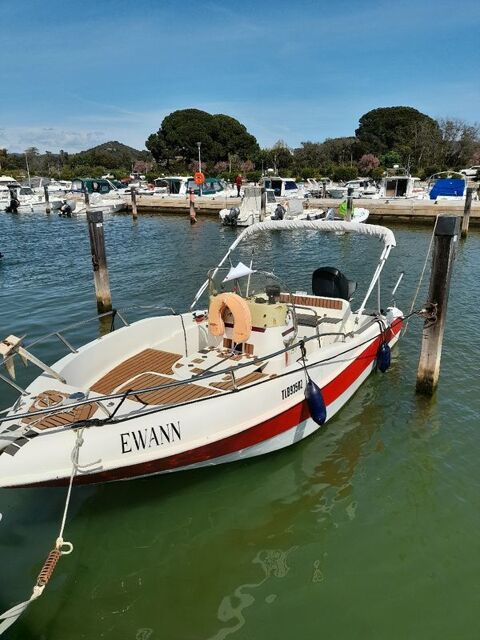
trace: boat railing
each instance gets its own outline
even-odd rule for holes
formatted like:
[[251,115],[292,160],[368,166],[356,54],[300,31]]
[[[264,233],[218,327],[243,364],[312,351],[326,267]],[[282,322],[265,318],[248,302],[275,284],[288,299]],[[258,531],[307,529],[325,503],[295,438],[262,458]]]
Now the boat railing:
[[[121,310],[115,309],[81,320],[39,337],[25,345],[25,350],[29,350],[33,347],[46,342],[51,338],[55,338],[61,342],[71,353],[75,354],[79,352],[65,336],[65,333],[94,322],[102,321],[104,319],[111,318],[109,333],[115,330],[115,318],[118,317],[125,327],[130,325],[124,314],[129,311],[138,309],[159,310],[169,311],[174,315],[181,317],[173,308],[156,305],[137,305]],[[26,391],[20,385],[4,375],[0,374],[0,380],[11,386],[23,395],[28,395]],[[14,350],[11,355],[9,355],[3,360],[3,364],[8,365],[11,360],[15,357],[16,353]],[[182,318],[182,326],[185,333],[185,330]]]
[[[243,363],[239,362],[232,366],[216,371],[210,371],[199,374],[187,379],[177,380],[145,388],[106,395],[92,396],[88,395],[83,399],[61,404],[55,407],[46,408],[6,417],[0,419],[0,424],[9,421],[18,421],[25,417],[29,418],[46,414],[51,415],[61,412],[65,412],[67,405],[69,410],[86,404],[99,403],[117,399],[122,403],[131,396],[138,397],[148,393],[184,386],[192,383],[227,375],[232,378],[233,388],[223,392],[223,395],[239,391],[234,374],[244,368],[258,365],[301,347],[312,340],[318,340],[318,335],[314,334],[267,355],[258,357]],[[153,409],[135,412],[135,418],[153,412],[163,411],[179,405],[202,401],[209,398],[202,398],[191,401],[175,402],[159,406],[155,405]],[[301,364],[298,369],[293,370],[280,374],[280,376],[287,375],[322,364],[322,361],[309,363],[307,357],[307,364]],[[339,332],[329,332],[324,334],[320,334],[320,338],[335,335],[346,337],[349,333]],[[95,419],[85,420],[85,424],[95,425]],[[265,383],[266,379],[252,383],[255,385]],[[66,426],[65,428],[75,428],[75,424]],[[368,342],[375,338],[370,338]],[[325,361],[330,361],[330,357]]]

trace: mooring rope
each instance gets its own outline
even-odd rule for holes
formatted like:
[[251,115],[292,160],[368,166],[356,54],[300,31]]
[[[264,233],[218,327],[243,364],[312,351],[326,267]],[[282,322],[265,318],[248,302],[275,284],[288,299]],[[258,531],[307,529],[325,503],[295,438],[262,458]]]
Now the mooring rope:
[[414,315],[413,311],[423,280],[427,266],[431,253],[432,248],[438,219],[437,215],[432,233],[428,249],[418,284],[414,295],[412,301],[409,312],[406,317],[405,325],[402,331],[402,338],[406,333],[408,328],[410,317]]
[[31,595],[29,599],[16,605],[2,614],[0,614],[0,636],[21,616],[30,604],[41,596],[52,575],[59,560],[64,555],[69,555],[73,550],[73,544],[63,539],[71,497],[73,482],[78,471],[83,465],[79,465],[79,451],[84,442],[83,437],[83,432],[84,428],[77,429],[75,443],[71,455],[72,467],[66,499],[61,523],[58,535],[56,539],[55,546],[49,553],[38,576]]

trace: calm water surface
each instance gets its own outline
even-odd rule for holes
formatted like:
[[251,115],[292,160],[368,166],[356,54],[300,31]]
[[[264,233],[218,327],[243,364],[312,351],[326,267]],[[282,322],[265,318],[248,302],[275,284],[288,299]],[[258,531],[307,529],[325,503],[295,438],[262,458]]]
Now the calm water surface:
[[[62,559],[42,598],[33,604],[6,636],[13,639],[203,640],[378,639],[476,639],[479,635],[480,466],[478,460],[480,397],[477,381],[480,337],[468,322],[478,297],[480,236],[474,231],[459,249],[453,281],[440,384],[434,401],[417,398],[414,389],[422,323],[414,319],[396,352],[390,372],[372,376],[322,432],[293,447],[268,456],[226,466],[121,483],[75,489],[65,538],[74,542],[74,554]],[[27,334],[27,341],[96,312],[86,221],[34,214],[0,215],[0,251],[6,255],[0,266],[0,335]],[[234,238],[236,231],[220,228],[214,219],[203,219],[192,229],[184,217],[142,215],[136,224],[127,216],[107,217],[105,227],[112,294],[116,308],[156,304],[186,310],[206,273]],[[65,495],[65,489],[0,490],[0,611],[28,597],[41,564],[57,536]],[[250,244],[264,268],[273,269],[296,289],[307,289],[312,271],[319,265],[336,265],[363,284],[372,271],[381,246],[367,238],[335,237],[320,245],[318,238],[296,233],[263,237]],[[407,311],[431,240],[429,228],[394,228],[398,242],[382,284],[387,294],[402,268],[407,272],[396,303]],[[67,335],[78,345],[98,334],[97,322]],[[64,354],[60,345],[50,341],[35,352],[50,362]],[[16,395],[1,384],[0,407],[6,407]],[[26,385],[36,370],[17,367],[19,381]],[[133,309],[126,316],[135,320],[139,312]]]

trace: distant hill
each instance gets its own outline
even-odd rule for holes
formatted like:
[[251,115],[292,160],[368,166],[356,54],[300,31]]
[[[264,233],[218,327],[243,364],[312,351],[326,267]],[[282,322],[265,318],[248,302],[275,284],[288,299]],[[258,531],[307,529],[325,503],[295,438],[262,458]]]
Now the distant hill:
[[145,150],[144,151],[138,150],[117,141],[110,141],[101,144],[90,149],[74,154],[76,162],[94,165],[99,165],[108,168],[113,168],[121,166],[125,167],[129,167],[138,161],[152,162],[153,160],[151,153]]

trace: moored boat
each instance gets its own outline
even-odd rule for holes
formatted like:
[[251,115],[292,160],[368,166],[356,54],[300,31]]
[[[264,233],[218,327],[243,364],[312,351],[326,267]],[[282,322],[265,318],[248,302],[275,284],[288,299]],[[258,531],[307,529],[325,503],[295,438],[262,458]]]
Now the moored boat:
[[[67,484],[72,472],[72,448],[81,440],[75,483],[103,482],[222,463],[267,453],[294,443],[315,432],[340,409],[376,367],[384,368],[389,347],[397,341],[403,316],[395,306],[366,312],[368,302],[395,241],[393,233],[384,227],[352,223],[290,220],[262,223],[245,228],[199,290],[188,312],[144,319],[119,329],[77,349],[65,342],[72,352],[51,366],[44,364],[16,336],[8,336],[0,345],[7,371],[13,374],[13,362],[17,355],[38,365],[43,371],[21,394],[16,403],[0,419],[0,487]],[[262,233],[334,234],[338,232],[363,235],[380,241],[384,244],[373,276],[354,312],[351,301],[357,286],[336,268],[321,265],[311,276],[311,291],[290,292],[270,273],[263,272],[260,264],[231,266],[238,247]],[[208,289],[210,309],[194,309]],[[317,386],[316,400],[308,394]]]

